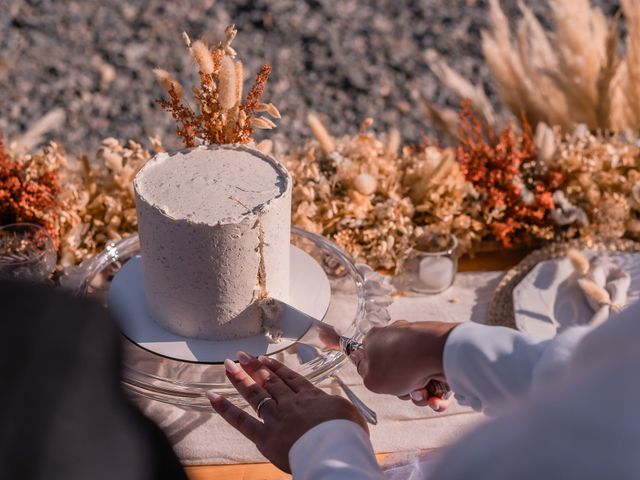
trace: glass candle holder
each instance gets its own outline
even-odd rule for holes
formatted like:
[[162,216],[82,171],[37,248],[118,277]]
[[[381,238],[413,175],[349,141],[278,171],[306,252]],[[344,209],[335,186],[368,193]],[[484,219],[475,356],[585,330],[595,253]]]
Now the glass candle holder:
[[445,290],[451,286],[455,278],[458,267],[458,260],[456,252],[458,244],[457,238],[452,233],[447,240],[444,247],[438,250],[422,250],[418,248],[414,248],[407,261],[406,265],[405,272],[409,277],[409,283],[411,290],[419,293],[432,294],[436,294]]
[[55,268],[57,257],[55,246],[47,231],[41,226],[29,223],[16,223],[0,227],[0,278],[10,280],[34,282],[42,282],[47,280]]

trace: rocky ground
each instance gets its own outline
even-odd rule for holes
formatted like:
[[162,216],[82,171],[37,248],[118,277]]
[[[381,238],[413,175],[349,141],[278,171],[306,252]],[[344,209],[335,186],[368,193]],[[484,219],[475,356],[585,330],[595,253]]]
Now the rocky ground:
[[[54,134],[68,150],[77,152],[95,148],[103,137],[133,138],[143,141],[150,135],[160,135],[167,146],[178,146],[172,119],[153,102],[161,93],[150,70],[157,65],[177,74],[182,82],[189,84],[195,79],[195,70],[182,44],[181,31],[212,41],[221,37],[225,26],[235,22],[240,32],[234,45],[245,64],[247,83],[264,61],[273,65],[273,74],[265,98],[275,103],[284,115],[278,127],[278,139],[296,143],[309,135],[305,120],[308,110],[319,111],[334,135],[355,131],[364,117],[374,116],[377,130],[399,127],[407,141],[417,141],[426,130],[416,98],[421,90],[438,105],[452,102],[427,66],[424,53],[427,48],[437,49],[463,76],[483,83],[490,95],[495,96],[487,67],[483,61],[480,48],[480,32],[488,26],[487,0],[170,0],[72,0],[0,0],[0,131],[11,138],[47,112],[61,106],[67,117]],[[517,0],[502,0],[502,5],[511,16],[517,13]],[[527,1],[543,19],[546,11],[542,1]],[[606,13],[611,13],[617,2],[602,0]]]

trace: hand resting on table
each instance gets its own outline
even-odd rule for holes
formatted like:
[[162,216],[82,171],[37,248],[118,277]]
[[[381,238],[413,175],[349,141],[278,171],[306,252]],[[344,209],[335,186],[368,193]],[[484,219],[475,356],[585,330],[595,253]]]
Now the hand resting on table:
[[266,357],[256,358],[239,351],[240,366],[229,360],[225,361],[226,374],[233,385],[254,410],[259,410],[262,422],[217,394],[208,394],[213,408],[230,424],[256,445],[259,451],[275,465],[286,472],[290,472],[289,457],[289,450],[301,436],[314,427],[329,420],[342,419],[353,421],[368,432],[366,421],[352,404],[342,397],[328,394],[313,385],[306,379],[277,361]]

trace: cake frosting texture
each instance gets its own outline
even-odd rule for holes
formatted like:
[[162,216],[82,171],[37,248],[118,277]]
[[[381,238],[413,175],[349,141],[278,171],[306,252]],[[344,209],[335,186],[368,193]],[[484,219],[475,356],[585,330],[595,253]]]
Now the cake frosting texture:
[[262,318],[258,300],[266,294],[288,301],[291,188],[291,179],[285,168],[274,159],[255,150],[241,146],[209,146],[157,155],[142,168],[134,180],[134,184],[144,275],[146,302],[155,320],[167,329],[188,337],[221,340],[253,335],[261,331]]

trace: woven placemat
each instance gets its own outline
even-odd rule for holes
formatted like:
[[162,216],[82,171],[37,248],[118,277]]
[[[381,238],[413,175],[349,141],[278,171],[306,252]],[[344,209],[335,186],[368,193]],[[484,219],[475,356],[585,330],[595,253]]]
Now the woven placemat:
[[640,242],[626,239],[596,240],[584,240],[579,239],[566,242],[552,244],[531,253],[505,274],[496,288],[488,310],[487,324],[505,326],[516,329],[513,301],[513,290],[519,283],[539,262],[565,256],[569,249],[603,252],[608,251],[614,252],[619,251],[640,252]]

